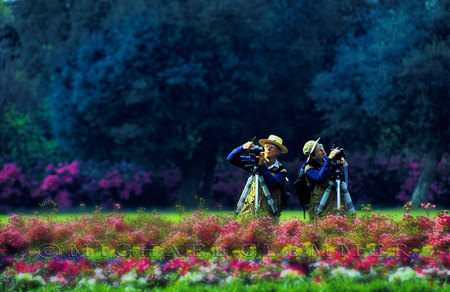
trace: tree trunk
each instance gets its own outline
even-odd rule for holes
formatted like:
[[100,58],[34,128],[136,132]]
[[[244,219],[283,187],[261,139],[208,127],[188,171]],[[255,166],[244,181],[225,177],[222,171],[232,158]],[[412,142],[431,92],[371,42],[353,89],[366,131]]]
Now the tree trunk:
[[213,168],[214,168],[217,150],[215,149],[211,149],[211,145],[216,145],[213,143],[204,142],[199,145],[192,156],[192,159],[181,161],[178,165],[182,174],[182,180],[177,200],[177,204],[181,205],[187,208],[195,208],[199,206],[199,198],[201,197],[198,192],[198,186],[205,173],[205,169],[211,165],[211,160],[213,160]]
[[418,182],[412,195],[413,208],[418,208],[421,203],[425,203],[428,201],[427,196],[430,189],[430,186],[434,179],[435,178],[437,165],[439,161],[440,155],[436,144],[427,155],[426,158],[424,167],[420,176]]
[[177,198],[177,204],[185,207],[191,209],[197,207],[198,203],[196,199],[197,194],[198,190],[198,185],[201,178],[203,175],[204,166],[203,168],[204,160],[203,162],[201,157],[196,158],[194,154],[192,159],[184,162],[183,164],[179,165],[182,176],[182,180],[181,184]]
[[214,171],[216,164],[216,162],[217,148],[211,149],[213,150],[208,151],[208,155],[204,171],[203,184],[203,186],[201,196],[205,199],[205,203],[207,207],[211,207],[212,199],[212,188],[214,181]]

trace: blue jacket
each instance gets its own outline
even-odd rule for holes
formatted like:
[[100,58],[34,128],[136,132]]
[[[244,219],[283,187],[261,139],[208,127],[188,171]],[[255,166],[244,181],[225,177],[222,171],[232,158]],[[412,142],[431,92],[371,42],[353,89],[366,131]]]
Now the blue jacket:
[[331,160],[327,157],[325,157],[323,163],[316,162],[321,165],[321,167],[320,171],[317,170],[313,168],[308,169],[305,173],[312,183],[321,183],[325,181],[330,177],[331,171]]
[[[259,174],[262,175],[268,188],[273,189],[280,186],[284,181],[288,172],[283,171],[273,174],[268,167],[263,163],[259,169]],[[241,155],[245,151],[243,148],[243,144],[232,151],[227,157],[227,161],[234,165],[243,169],[250,173],[252,171],[252,167],[246,165],[243,161]]]

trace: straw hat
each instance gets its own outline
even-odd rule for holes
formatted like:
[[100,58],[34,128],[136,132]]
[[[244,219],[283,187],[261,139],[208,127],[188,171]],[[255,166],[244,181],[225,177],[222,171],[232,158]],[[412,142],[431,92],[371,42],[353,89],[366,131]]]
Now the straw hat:
[[320,138],[320,136],[316,141],[312,140],[306,142],[303,148],[303,153],[306,157],[307,155],[307,163],[309,160],[311,155],[314,151]]
[[281,153],[283,154],[288,153],[288,149],[283,145],[283,140],[279,137],[274,135],[270,135],[267,139],[263,139],[259,140],[259,144],[263,146],[267,143],[269,143],[273,144],[277,146],[281,149]]

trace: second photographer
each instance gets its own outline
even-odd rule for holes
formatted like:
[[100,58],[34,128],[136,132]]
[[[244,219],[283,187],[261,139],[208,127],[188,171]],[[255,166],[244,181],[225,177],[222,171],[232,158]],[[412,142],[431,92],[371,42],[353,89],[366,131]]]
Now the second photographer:
[[[315,141],[311,140],[306,143],[303,148],[303,152],[307,159],[305,169],[306,181],[311,192],[311,196],[309,206],[309,216],[312,221],[319,215],[325,215],[343,213],[348,213],[349,210],[345,202],[351,200],[346,187],[348,172],[343,170],[349,166],[344,158],[344,153],[342,148],[338,148],[332,149],[328,158],[322,144],[317,144],[320,138]],[[336,188],[330,186],[330,180],[332,185],[337,178],[340,181],[344,182],[345,188],[340,194],[340,200],[338,204],[337,192]],[[328,195],[324,196],[328,188],[329,190]],[[340,204],[340,210],[336,209]]]

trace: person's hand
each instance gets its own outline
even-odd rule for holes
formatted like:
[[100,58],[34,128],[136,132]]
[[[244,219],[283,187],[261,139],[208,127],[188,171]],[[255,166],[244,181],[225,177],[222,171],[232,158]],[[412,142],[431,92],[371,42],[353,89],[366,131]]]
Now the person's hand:
[[340,150],[336,149],[335,149],[332,151],[331,152],[329,156],[329,159],[334,159],[335,156],[340,152],[341,152]]
[[256,157],[258,158],[258,165],[261,165],[265,163],[265,162],[269,162],[269,160],[266,156],[266,152],[262,152],[261,151],[260,156]]
[[247,150],[252,147],[254,147],[256,146],[252,143],[254,142],[249,141],[251,142],[248,142],[243,145],[243,149],[246,150]]
[[343,165],[347,165],[348,164],[344,158],[341,158],[341,164]]

